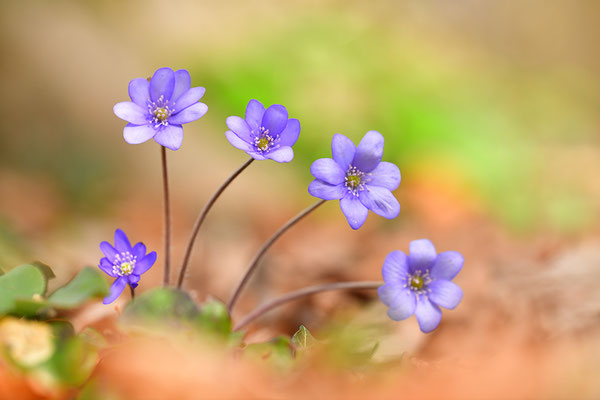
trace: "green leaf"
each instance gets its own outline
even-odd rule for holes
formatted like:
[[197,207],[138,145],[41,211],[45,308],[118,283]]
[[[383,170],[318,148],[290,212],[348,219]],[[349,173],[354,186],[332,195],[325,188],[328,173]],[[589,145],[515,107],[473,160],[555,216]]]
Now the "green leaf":
[[47,300],[53,307],[67,309],[76,307],[82,304],[86,301],[92,298],[98,298],[106,296],[109,290],[106,281],[98,269],[90,267],[85,267],[68,283],[64,286],[56,290]]
[[37,261],[36,261],[32,263],[31,264],[39,269],[45,277],[46,278],[46,282],[56,277],[52,269],[47,265],[41,262]]
[[133,301],[126,306],[121,317],[121,321],[127,324],[138,325],[146,325],[150,324],[159,325],[164,325],[164,322],[179,323],[190,323],[198,316],[199,311],[196,305],[187,293],[171,288],[158,288],[149,291],[139,296]]
[[98,354],[95,348],[79,336],[71,336],[66,338],[62,338],[58,340],[56,351],[52,357],[44,366],[57,381],[72,386],[78,386],[84,383],[89,377],[98,360]]
[[12,314],[27,318],[36,317],[42,315],[46,316],[52,312],[50,305],[45,299],[36,297],[29,299],[16,299],[11,311]]
[[309,331],[304,325],[301,325],[296,333],[292,337],[292,343],[296,349],[305,349],[310,347],[314,345],[316,341],[315,339]]
[[38,266],[28,264],[16,267],[0,277],[0,314],[5,314],[11,312],[15,305],[17,299],[31,299],[36,295],[40,296],[44,294],[47,286],[47,279]]
[[225,304],[213,298],[209,298],[201,307],[199,316],[197,318],[198,325],[201,329],[218,335],[224,337],[229,337],[231,332],[231,320]]

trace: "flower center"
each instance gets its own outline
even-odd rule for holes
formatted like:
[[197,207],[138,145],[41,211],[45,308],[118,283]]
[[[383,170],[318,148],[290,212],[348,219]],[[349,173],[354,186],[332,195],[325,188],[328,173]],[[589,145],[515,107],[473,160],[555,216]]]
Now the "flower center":
[[360,184],[361,183],[361,179],[360,176],[354,175],[349,175],[346,180],[347,184],[346,184],[349,188],[353,189],[357,188]]
[[123,262],[119,267],[123,275],[129,275],[132,273],[133,269],[133,264],[129,262]]
[[115,260],[113,264],[113,273],[118,276],[127,276],[132,274],[136,264],[137,258],[128,252],[124,252],[116,255]]
[[422,288],[424,284],[423,279],[421,276],[420,276],[412,276],[410,280],[410,285],[412,289],[417,290],[423,289]]
[[161,122],[167,119],[169,115],[169,111],[168,108],[158,107],[154,110],[154,118]]
[[344,179],[345,181],[345,186],[354,196],[358,196],[360,191],[366,190],[364,184],[368,182],[367,174],[361,171],[357,168],[353,166],[350,166],[347,171]]
[[261,153],[275,149],[280,146],[276,143],[279,141],[279,135],[274,137],[270,134],[269,130],[263,127],[260,127],[257,134],[254,139],[254,145],[257,151],[261,152]]
[[412,274],[408,274],[406,278],[406,282],[405,287],[407,287],[414,292],[419,295],[427,295],[431,291],[428,287],[432,280],[429,274],[429,270],[422,271],[418,270]]
[[164,96],[162,94],[157,101],[148,103],[148,109],[150,117],[150,122],[153,123],[155,128],[168,125],[168,118],[173,114],[174,110],[174,103],[169,104],[169,100],[164,100]]

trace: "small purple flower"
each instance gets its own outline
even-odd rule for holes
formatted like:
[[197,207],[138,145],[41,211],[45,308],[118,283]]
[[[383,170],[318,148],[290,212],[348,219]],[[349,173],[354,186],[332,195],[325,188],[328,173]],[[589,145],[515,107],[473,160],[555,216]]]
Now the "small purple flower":
[[169,68],[161,68],[156,71],[150,81],[143,78],[132,79],[129,84],[129,95],[132,101],[117,103],[113,109],[116,116],[128,122],[123,132],[126,143],[139,144],[147,141],[152,138],[159,144],[172,150],[176,150],[181,147],[183,139],[183,130],[182,125],[199,119],[207,112],[208,108],[206,104],[198,102],[206,92],[203,87],[191,87],[191,80],[189,72],[185,70],[174,71]]
[[316,178],[309,186],[308,191],[312,196],[326,200],[340,200],[340,206],[350,225],[353,229],[359,229],[367,219],[369,209],[379,215],[389,219],[397,217],[400,211],[400,205],[391,192],[399,186],[401,178],[399,168],[391,163],[381,161],[383,153],[384,139],[378,131],[368,131],[357,147],[349,138],[339,134],[334,135],[331,146],[333,159],[325,158],[314,161],[310,169],[312,175]]
[[459,286],[450,281],[461,271],[465,259],[460,253],[453,251],[444,252],[437,254],[434,246],[430,240],[426,239],[412,241],[409,246],[409,256],[400,251],[394,251],[389,254],[384,262],[382,271],[385,284],[378,288],[378,294],[381,301],[390,308],[387,313],[392,320],[398,321],[403,320],[415,314],[420,328],[425,333],[431,332],[438,326],[441,320],[442,314],[440,307],[451,309],[457,307],[463,297],[463,293]]
[[105,241],[100,244],[100,248],[105,256],[100,261],[99,268],[111,277],[117,278],[111,286],[109,295],[103,301],[104,304],[112,303],[123,291],[128,283],[134,290],[138,285],[140,276],[152,267],[156,261],[157,255],[155,251],[146,254],[146,246],[141,242],[132,247],[125,233],[121,229],[116,229],[114,237],[114,247],[109,243]]
[[267,110],[258,100],[250,100],[246,108],[245,119],[235,116],[228,117],[226,123],[229,129],[225,134],[230,144],[239,149],[244,151],[253,158],[257,160],[271,159],[277,162],[290,162],[294,155],[292,147],[298,139],[301,130],[299,121],[295,119],[288,119],[288,113],[285,107],[281,105],[271,105]]

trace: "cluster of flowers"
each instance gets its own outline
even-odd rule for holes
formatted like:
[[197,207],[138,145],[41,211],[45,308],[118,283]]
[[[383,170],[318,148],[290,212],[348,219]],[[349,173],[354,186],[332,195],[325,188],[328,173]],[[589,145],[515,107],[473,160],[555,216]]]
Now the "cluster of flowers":
[[[334,134],[331,146],[332,158],[321,158],[312,163],[310,171],[314,178],[308,187],[308,193],[322,201],[339,200],[340,208],[352,229],[358,229],[365,223],[369,211],[389,219],[397,218],[401,207],[392,193],[399,185],[401,179],[399,167],[383,160],[384,137],[378,131],[368,131],[357,146],[344,135]],[[451,251],[438,254],[430,240],[422,239],[410,243],[408,255],[400,251],[392,251],[384,261],[382,270],[384,282],[377,285],[378,296],[389,309],[388,316],[397,322],[415,314],[422,332],[430,332],[439,325],[442,314],[440,308],[454,309],[462,299],[462,290],[451,281],[461,270],[464,260],[460,253]],[[124,128],[124,139],[131,144],[138,144],[153,139],[160,145],[173,150],[179,149],[183,141],[183,125],[201,118],[209,110],[206,105],[199,102],[206,90],[201,87],[191,87],[191,78],[186,70],[173,71],[169,68],[161,68],[149,79],[138,78],[131,81],[128,88],[131,101],[118,103],[114,107],[114,114],[129,123]],[[244,117],[232,116],[225,121],[229,130],[224,134],[231,145],[245,152],[254,160],[272,160],[280,163],[291,162],[294,156],[293,147],[300,135],[301,128],[298,119],[290,119],[286,108],[281,105],[272,105],[266,108],[258,100],[249,100]],[[104,303],[112,303],[129,283],[133,292],[141,277],[156,261],[156,252],[147,253],[144,245],[138,242],[133,248],[124,232],[117,229],[114,239],[114,246],[106,242],[101,243],[100,248],[105,256],[100,261],[99,267],[110,276],[116,278]]]

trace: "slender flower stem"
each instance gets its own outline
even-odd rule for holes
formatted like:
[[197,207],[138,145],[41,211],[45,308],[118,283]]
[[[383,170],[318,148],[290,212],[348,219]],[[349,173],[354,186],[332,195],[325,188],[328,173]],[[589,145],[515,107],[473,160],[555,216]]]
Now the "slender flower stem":
[[135,290],[134,288],[130,286],[131,298],[132,301],[135,297]]
[[245,285],[257,267],[259,262],[263,256],[279,237],[291,227],[301,220],[310,213],[323,204],[327,200],[320,200],[304,210],[290,220],[271,237],[262,247],[257,253],[254,258],[250,263],[245,274],[237,286],[228,304],[228,312],[231,313],[235,304]]
[[170,281],[170,247],[171,225],[170,205],[169,194],[168,176],[167,172],[166,149],[163,145],[161,147],[162,170],[163,180],[164,206],[164,226],[165,266],[164,271],[163,286],[168,286]]
[[343,282],[313,286],[304,288],[278,297],[266,303],[252,311],[243,318],[234,326],[233,331],[239,330],[246,326],[253,321],[269,311],[277,307],[298,299],[310,296],[321,292],[339,290],[377,289],[385,282],[367,281],[363,282]]
[[187,245],[183,261],[180,270],[177,286],[178,288],[182,287],[186,272],[195,242],[197,236],[205,218],[216,201],[233,180],[251,164],[255,159],[250,158],[240,167],[222,184],[208,201],[198,216],[193,227],[191,235]]

